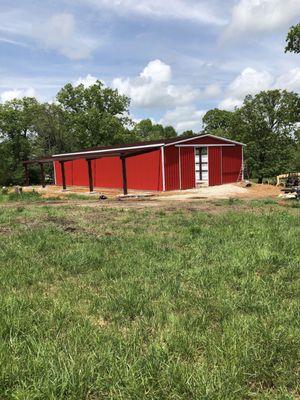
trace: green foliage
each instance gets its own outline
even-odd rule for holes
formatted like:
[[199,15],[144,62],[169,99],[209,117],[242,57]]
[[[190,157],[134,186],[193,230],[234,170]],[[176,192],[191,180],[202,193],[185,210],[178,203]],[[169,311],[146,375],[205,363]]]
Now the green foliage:
[[283,210],[271,204],[258,206],[248,212],[234,211],[232,205],[217,214],[187,211],[133,211],[78,207],[6,208],[0,209],[0,291],[0,348],[0,399],[114,399],[231,399],[295,399],[299,391],[299,352],[300,346],[299,323],[299,209]]
[[144,119],[146,120],[142,120],[136,124],[133,130],[133,133],[137,140],[145,141],[147,140],[151,141],[152,140],[158,140],[162,138],[172,138],[177,136],[177,134],[175,130],[172,126],[168,126],[164,128],[162,125],[158,124],[153,124],[151,120],[149,119]]
[[254,96],[246,96],[243,105],[239,108],[232,112],[217,109],[209,111],[204,117],[205,128],[205,132],[215,134],[237,140],[247,144],[244,155],[248,174],[253,178],[258,178],[258,182],[262,182],[263,177],[268,177],[283,173],[292,171],[297,169],[297,159],[299,159],[299,135],[297,141],[298,124],[300,121],[300,97],[296,93],[278,90],[272,90],[270,91],[264,91]]
[[31,150],[31,141],[33,140],[35,132],[34,129],[34,123],[37,112],[38,103],[36,99],[24,97],[23,99],[16,99],[0,105],[0,162],[1,170],[0,174],[1,184],[16,183],[20,183],[22,181],[23,171],[22,161],[28,159]]
[[203,117],[204,133],[208,133],[223,137],[227,137],[232,138],[233,133],[232,130],[234,122],[234,112],[223,110],[218,109],[209,110]]
[[192,130],[188,130],[184,131],[182,134],[178,135],[182,138],[187,138],[197,135],[197,133],[196,133]]
[[108,145],[123,142],[126,130],[125,126],[131,123],[128,114],[128,109],[130,102],[129,98],[119,95],[118,91],[104,86],[101,81],[97,81],[94,85],[86,88],[82,83],[76,87],[68,84],[58,92],[57,99],[59,105],[64,112],[67,129],[75,140],[75,147],[80,148],[102,145]]
[[285,52],[289,52],[300,53],[300,24],[298,24],[296,25],[291,27],[288,33],[286,40],[287,44],[285,48]]

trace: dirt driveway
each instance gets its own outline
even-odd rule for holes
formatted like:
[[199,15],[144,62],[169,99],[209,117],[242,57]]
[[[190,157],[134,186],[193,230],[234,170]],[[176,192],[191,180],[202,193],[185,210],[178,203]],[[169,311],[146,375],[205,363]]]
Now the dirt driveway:
[[[255,199],[266,198],[276,198],[280,193],[280,188],[270,185],[253,184],[250,188],[245,188],[239,183],[233,184],[226,184],[218,186],[204,187],[188,190],[164,192],[149,192],[133,190],[129,190],[128,199],[149,199],[162,202],[189,200],[200,200],[239,198]],[[42,194],[42,198],[57,198],[66,199],[78,196],[85,196],[91,199],[98,199],[99,195],[103,194],[111,200],[122,198],[123,199],[122,191],[118,189],[97,188],[93,194],[89,194],[87,187],[70,187],[67,191],[63,192],[60,186],[51,185],[43,189],[39,186],[28,187],[24,187],[24,191],[29,191],[34,190]]]

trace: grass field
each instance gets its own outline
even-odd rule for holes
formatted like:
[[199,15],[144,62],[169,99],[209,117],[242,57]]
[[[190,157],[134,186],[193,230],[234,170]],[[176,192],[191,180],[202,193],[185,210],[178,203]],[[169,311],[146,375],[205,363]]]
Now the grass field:
[[212,213],[188,208],[131,210],[94,207],[50,206],[26,207],[20,202],[11,208],[0,207],[0,399],[84,399],[88,400],[105,399],[300,399],[300,239],[300,216],[298,203],[290,203],[291,207],[281,207],[273,201],[252,202],[241,208],[241,202],[215,202]]

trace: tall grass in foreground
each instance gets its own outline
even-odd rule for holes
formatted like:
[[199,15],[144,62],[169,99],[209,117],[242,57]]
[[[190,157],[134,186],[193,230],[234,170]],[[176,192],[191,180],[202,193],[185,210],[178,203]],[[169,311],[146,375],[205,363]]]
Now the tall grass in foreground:
[[75,208],[0,209],[0,399],[9,399],[217,399],[298,399],[300,394],[299,365],[300,335],[300,291],[299,278],[300,248],[299,243],[300,223],[298,210],[284,210],[256,205],[250,212],[222,211],[217,215],[188,211],[165,212]]

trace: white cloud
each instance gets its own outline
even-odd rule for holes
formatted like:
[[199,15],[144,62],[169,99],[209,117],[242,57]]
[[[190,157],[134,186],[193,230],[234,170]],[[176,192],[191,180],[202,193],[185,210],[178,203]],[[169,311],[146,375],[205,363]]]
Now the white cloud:
[[235,97],[240,98],[244,98],[248,94],[254,94],[266,89],[267,89],[271,86],[273,79],[270,73],[263,71],[258,71],[252,68],[247,67],[243,70],[240,75],[233,80],[228,87],[228,91]]
[[265,90],[280,89],[284,90],[300,92],[300,68],[294,68],[290,70],[287,70],[278,76],[272,76],[268,71],[259,71],[248,67],[241,72],[227,87],[225,91],[225,98],[219,103],[218,107],[222,109],[231,110],[242,105],[244,99],[246,95],[250,94],[254,95]]
[[282,74],[277,78],[275,84],[273,85],[277,88],[285,89],[291,91],[296,91],[300,92],[300,68],[294,68]]
[[173,110],[167,111],[161,120],[160,123],[164,125],[170,125],[174,126],[176,130],[180,133],[186,130],[192,130],[196,132],[200,131],[202,127],[202,119],[206,112],[207,111],[201,110],[197,110],[196,107],[190,105],[186,106],[177,107]]
[[96,46],[95,41],[86,37],[81,33],[77,32],[74,16],[68,13],[54,14],[47,20],[33,26],[32,31],[32,36],[44,46],[47,48],[56,50],[68,58],[76,60],[88,58],[91,52]]
[[34,88],[29,88],[25,89],[14,89],[5,91],[0,94],[0,98],[2,103],[18,98],[18,99],[24,97],[36,97],[36,92]]
[[247,67],[243,70],[228,86],[225,91],[226,98],[219,103],[219,108],[230,110],[241,105],[246,95],[259,93],[260,91],[270,89],[273,82],[273,78],[269,72],[265,71],[258,71],[252,68]]
[[168,65],[159,60],[155,60],[150,62],[149,62],[140,75],[141,78],[145,78],[147,80],[158,82],[169,82],[171,79],[172,74],[171,67]]
[[236,108],[234,107],[239,107],[241,106],[243,102],[242,100],[231,97],[229,97],[224,99],[219,103],[218,108],[224,110],[233,110]]
[[300,0],[241,0],[233,7],[231,20],[226,30],[226,35],[237,37],[237,34],[256,32],[265,32],[288,27],[290,23],[300,16]]
[[101,42],[85,35],[79,30],[73,14],[69,13],[59,13],[51,15],[37,15],[33,13],[30,14],[22,9],[17,9],[12,11],[0,14],[0,32],[4,32],[5,36],[5,41],[14,44],[26,46],[29,44],[23,43],[16,39],[20,37],[37,42],[41,48],[54,50],[68,58],[76,60],[88,58],[92,52]]
[[146,108],[169,107],[188,104],[196,100],[199,96],[199,91],[188,85],[175,85],[171,83],[172,74],[171,67],[159,60],[155,60],[148,63],[148,64],[137,78],[115,78],[112,83],[113,87],[118,89],[120,93],[124,94],[130,97],[132,100],[133,105]]
[[93,86],[91,85],[95,84],[98,78],[89,74],[85,76],[87,77],[79,77],[74,83],[75,87],[81,84],[83,84],[85,88],[86,87]]
[[222,92],[222,90],[218,83],[214,83],[209,85],[204,89],[203,96],[205,98],[210,99],[214,99],[220,96]]
[[154,18],[165,18],[172,19],[191,20],[203,24],[223,25],[226,23],[220,11],[220,7],[213,7],[212,1],[196,0],[116,0],[78,0],[76,1],[94,6],[102,10],[104,8],[109,9],[118,14],[134,14]]

